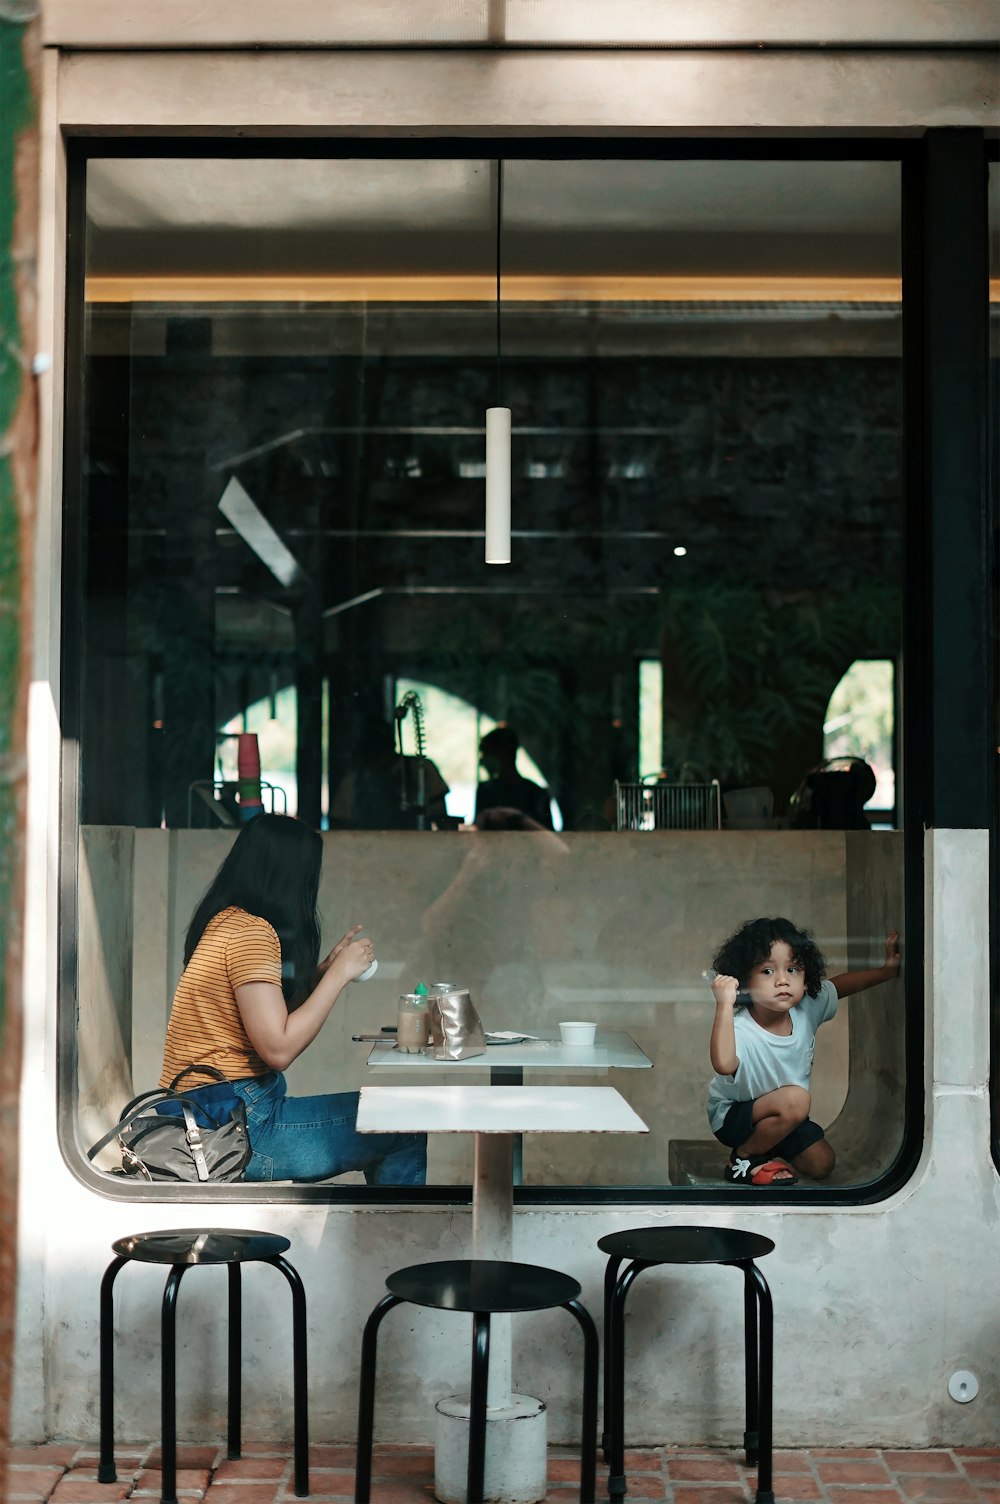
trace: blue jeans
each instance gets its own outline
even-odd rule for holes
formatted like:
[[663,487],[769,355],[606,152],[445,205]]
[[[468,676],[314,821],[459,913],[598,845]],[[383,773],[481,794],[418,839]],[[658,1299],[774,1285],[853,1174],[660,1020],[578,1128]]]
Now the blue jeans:
[[233,1083],[231,1088],[246,1104],[248,1129],[253,1153],[243,1178],[250,1183],[276,1180],[321,1181],[348,1171],[363,1171],[368,1185],[423,1185],[426,1179],[426,1136],[421,1134],[359,1134],[356,1129],[359,1092],[349,1092],[301,1097],[287,1096],[285,1077],[277,1071],[264,1077]]

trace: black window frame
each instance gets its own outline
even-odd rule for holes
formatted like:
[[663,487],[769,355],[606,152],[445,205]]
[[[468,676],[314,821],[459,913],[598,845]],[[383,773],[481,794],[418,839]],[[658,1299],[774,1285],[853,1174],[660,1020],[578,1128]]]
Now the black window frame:
[[[990,1064],[988,1086],[990,1106],[990,1150],[994,1166],[1000,1174],[1000,724],[994,722],[988,744],[995,753],[990,789],[989,828],[989,933],[991,937],[989,953]],[[987,447],[986,519],[989,560],[987,582],[995,622],[1000,616],[1000,351],[994,361],[987,348],[988,374],[987,407],[988,416]],[[993,138],[985,142],[987,204],[991,171],[996,174],[1000,191],[1000,140]],[[996,677],[1000,670],[997,654],[1000,649],[996,635],[991,635],[988,644],[990,655],[988,684],[994,685],[994,707],[1000,700]],[[1000,265],[990,266],[987,248],[987,275],[1000,275]],[[992,319],[992,307],[987,309],[987,318]]]
[[[938,558],[961,559],[970,534],[948,538],[949,523],[931,505],[941,461],[928,436],[955,421],[967,437],[971,424],[986,428],[986,370],[968,411],[969,380],[963,380],[961,396],[950,390],[939,363],[966,376],[977,294],[985,298],[986,144],[981,130],[936,130],[918,138],[854,135],[769,138],[490,137],[366,138],[229,137],[207,133],[181,136],[68,136],[61,661],[61,737],[57,1113],[60,1150],[78,1180],[108,1198],[160,1203],[213,1201],[340,1205],[469,1204],[470,1186],[380,1187],[248,1184],[214,1185],[125,1183],[92,1168],[78,1144],[76,1122],[78,1059],[75,967],[78,912],[80,672],[82,644],[86,165],[95,158],[273,158],[587,160],[894,161],[900,165],[903,301],[903,491],[906,519],[903,574],[902,669],[904,702],[930,708],[930,713],[904,715],[901,744],[904,851],[904,933],[911,964],[906,968],[904,1138],[894,1162],[877,1180],[854,1187],[746,1188],[739,1204],[832,1209],[876,1204],[900,1190],[916,1169],[924,1143],[924,887],[923,834],[932,824],[989,826],[991,805],[986,759],[981,775],[955,780],[955,768],[970,769],[969,726],[947,708],[964,694],[987,683],[989,644],[985,625],[954,614],[959,583],[942,577]],[[733,1191],[688,1187],[516,1186],[515,1206],[733,1206]],[[981,217],[982,286],[965,298],[960,316],[948,330],[936,315],[935,300],[952,296],[948,269],[968,251],[968,214],[956,223],[936,219],[936,204],[948,191],[957,159],[968,212]],[[958,658],[947,685],[932,680],[932,664],[949,643],[967,648],[970,634],[980,633],[972,659]],[[967,185],[978,151],[983,163],[982,203],[977,210]],[[988,566],[984,550],[978,565],[985,585]],[[985,708],[982,746],[988,746]]]

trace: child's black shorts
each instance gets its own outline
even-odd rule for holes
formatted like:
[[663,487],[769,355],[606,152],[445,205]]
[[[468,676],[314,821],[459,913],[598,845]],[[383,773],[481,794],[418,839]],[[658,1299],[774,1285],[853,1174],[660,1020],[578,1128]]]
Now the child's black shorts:
[[[720,1128],[715,1133],[716,1138],[728,1148],[735,1149],[750,1137],[754,1129],[752,1112],[753,1099],[732,1103]],[[824,1137],[824,1129],[807,1117],[783,1139],[774,1145],[768,1152],[770,1156],[790,1160]]]

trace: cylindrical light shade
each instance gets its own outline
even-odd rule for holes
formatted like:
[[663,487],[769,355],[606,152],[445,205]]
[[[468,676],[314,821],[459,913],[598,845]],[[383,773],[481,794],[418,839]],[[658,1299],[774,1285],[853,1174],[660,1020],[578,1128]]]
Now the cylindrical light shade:
[[510,564],[511,438],[511,409],[504,407],[492,407],[486,411],[486,495],[485,518],[485,563],[490,564]]

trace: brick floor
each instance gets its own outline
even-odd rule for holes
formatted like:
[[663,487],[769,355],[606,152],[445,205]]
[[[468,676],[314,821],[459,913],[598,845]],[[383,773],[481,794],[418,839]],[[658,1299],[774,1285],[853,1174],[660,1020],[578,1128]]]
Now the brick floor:
[[[958,1447],[915,1450],[865,1448],[796,1450],[783,1449],[774,1453],[774,1489],[778,1504],[1000,1504],[1000,1447]],[[97,1451],[93,1443],[61,1442],[10,1450],[6,1483],[0,1497],[12,1504],[114,1504],[127,1498],[152,1504],[160,1497],[162,1457],[158,1446],[124,1446],[116,1451],[117,1483],[106,1485],[96,1482]],[[629,1499],[679,1504],[753,1504],[755,1473],[734,1449],[670,1446],[630,1449],[626,1454]],[[185,1504],[295,1504],[291,1452],[255,1445],[239,1460],[227,1460],[222,1444],[196,1443],[178,1447],[178,1498]],[[373,1462],[372,1504],[433,1504],[433,1452],[429,1446],[377,1446]],[[310,1449],[312,1504],[348,1504],[353,1498],[354,1447],[346,1444],[314,1444]],[[578,1488],[579,1462],[571,1447],[550,1448],[548,1490],[549,1504],[573,1504]],[[599,1461],[597,1498],[604,1498],[606,1471]]]

